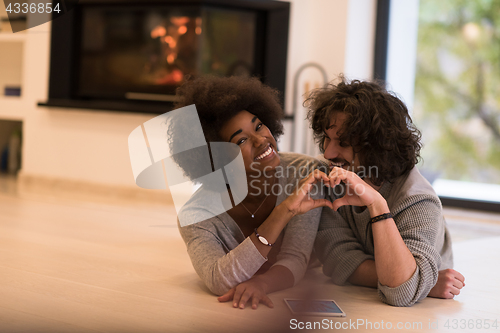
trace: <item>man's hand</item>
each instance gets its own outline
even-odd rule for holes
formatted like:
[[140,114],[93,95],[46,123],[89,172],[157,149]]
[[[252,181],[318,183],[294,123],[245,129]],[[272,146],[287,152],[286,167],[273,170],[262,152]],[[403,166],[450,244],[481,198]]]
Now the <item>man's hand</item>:
[[223,295],[218,298],[219,302],[224,302],[233,301],[233,307],[243,309],[248,301],[251,300],[252,309],[257,309],[259,303],[262,303],[266,305],[270,308],[273,308],[274,306],[272,302],[267,295],[265,289],[264,285],[257,278],[253,278],[249,280],[240,284]]
[[455,296],[460,294],[460,289],[465,286],[465,280],[464,276],[460,273],[452,269],[448,269],[439,271],[438,280],[435,286],[431,290],[428,295],[430,297],[449,299],[451,299]]

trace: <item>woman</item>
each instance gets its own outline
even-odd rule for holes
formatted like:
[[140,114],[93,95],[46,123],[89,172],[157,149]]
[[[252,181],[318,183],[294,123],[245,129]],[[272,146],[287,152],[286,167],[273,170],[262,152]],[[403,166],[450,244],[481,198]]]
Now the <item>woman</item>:
[[[317,231],[322,206],[332,207],[332,203],[323,198],[316,183],[321,180],[328,181],[326,174],[317,169],[322,165],[315,159],[297,154],[277,153],[276,138],[284,132],[281,122],[283,114],[276,91],[264,85],[256,79],[232,77],[228,78],[205,77],[189,81],[178,89],[176,108],[195,104],[205,137],[207,142],[230,142],[239,146],[243,158],[249,191],[244,200],[226,212],[200,222],[179,227],[195,270],[213,294],[223,295],[217,299],[222,302],[233,300],[233,307],[243,308],[250,301],[255,310],[260,302],[273,308],[271,300],[267,297],[267,293],[291,287],[299,281],[305,273]],[[190,212],[200,210],[198,201],[209,192],[201,187],[179,213],[183,219],[190,216]],[[189,124],[181,125],[169,128],[169,143],[182,141],[189,132]],[[191,169],[196,163],[196,158],[188,157],[184,154],[175,160],[189,178],[195,178]]]

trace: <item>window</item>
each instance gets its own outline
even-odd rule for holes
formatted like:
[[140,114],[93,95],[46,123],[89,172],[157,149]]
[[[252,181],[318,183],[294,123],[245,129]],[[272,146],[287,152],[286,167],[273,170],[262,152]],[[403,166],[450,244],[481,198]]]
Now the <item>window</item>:
[[[418,167],[431,182],[440,197],[463,200],[500,202],[500,15],[500,1],[460,0],[412,0],[404,7],[397,1],[391,2],[387,67],[387,82],[395,92],[400,93],[413,111],[412,118],[423,135],[424,148],[422,152],[423,162]],[[412,28],[418,26],[418,33]],[[407,68],[402,73],[401,68]]]

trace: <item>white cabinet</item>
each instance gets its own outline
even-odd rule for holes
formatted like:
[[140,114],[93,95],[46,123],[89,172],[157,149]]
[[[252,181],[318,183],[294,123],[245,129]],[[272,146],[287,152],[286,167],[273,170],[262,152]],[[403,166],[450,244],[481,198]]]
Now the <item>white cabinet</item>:
[[[13,34],[7,22],[1,22],[2,31],[0,29],[0,119],[7,119],[22,120],[23,116],[23,82],[24,70],[25,46],[27,34],[23,32]],[[21,96],[5,96],[5,87],[16,88],[21,88]],[[4,1],[0,1],[0,19],[8,17],[5,11]]]

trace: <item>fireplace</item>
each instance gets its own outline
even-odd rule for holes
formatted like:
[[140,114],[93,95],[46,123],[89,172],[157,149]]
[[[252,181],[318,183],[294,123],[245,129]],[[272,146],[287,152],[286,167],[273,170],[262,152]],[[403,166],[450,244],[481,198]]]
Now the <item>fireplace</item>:
[[187,78],[208,74],[222,76],[242,75],[259,77],[265,83],[283,92],[285,87],[289,11],[289,3],[280,1],[252,0],[247,1],[229,0],[138,1],[118,0],[81,0],[76,8],[52,22],[50,80],[48,101],[39,105],[155,113],[163,113],[172,108],[176,88]]

